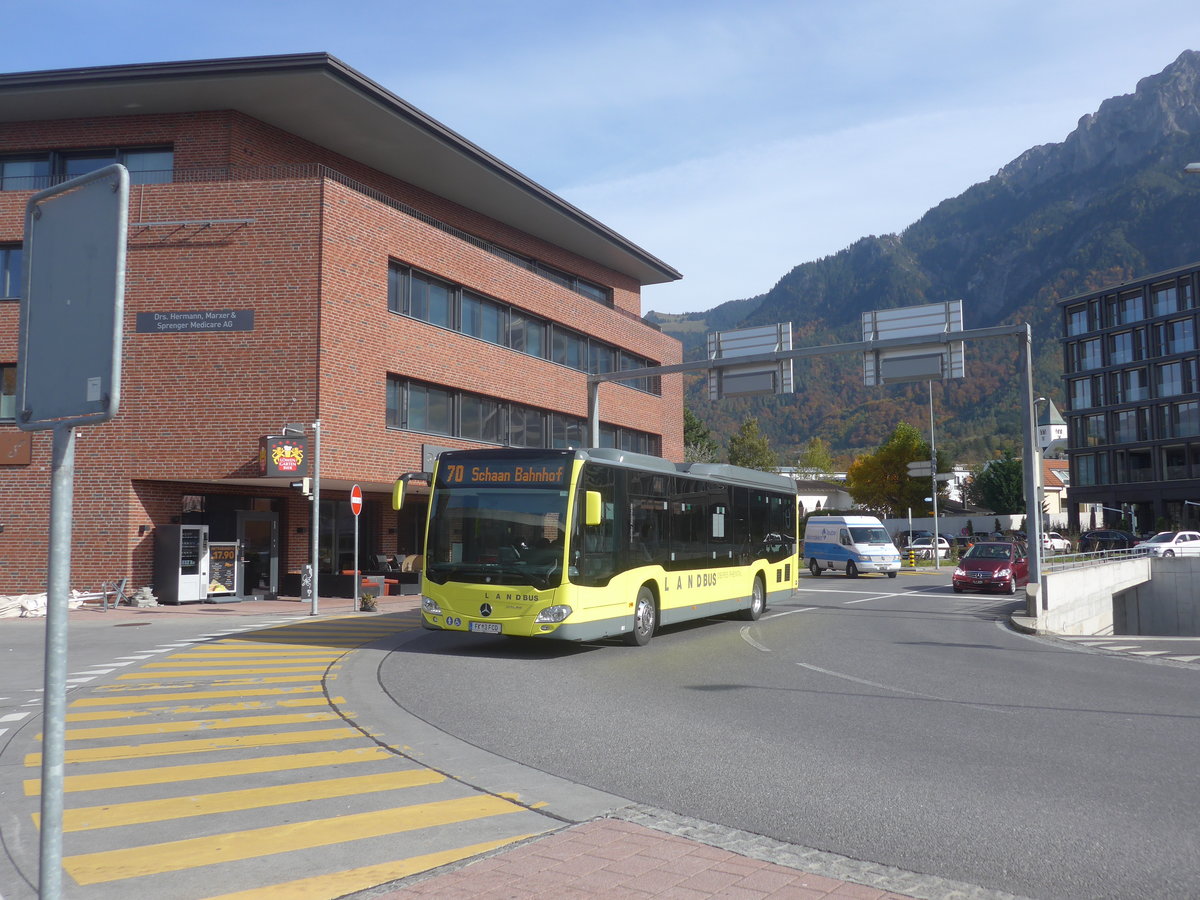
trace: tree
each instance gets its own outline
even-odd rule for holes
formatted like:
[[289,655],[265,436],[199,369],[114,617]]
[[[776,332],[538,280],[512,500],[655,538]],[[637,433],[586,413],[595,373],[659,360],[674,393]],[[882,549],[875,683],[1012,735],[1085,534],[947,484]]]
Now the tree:
[[683,410],[684,430],[684,446],[685,462],[717,462],[720,457],[720,447],[707,425],[686,406]]
[[729,463],[736,465],[766,471],[774,471],[778,466],[778,455],[771,449],[768,439],[760,433],[757,418],[749,417],[742,422],[738,431],[729,440]]
[[804,449],[797,458],[797,468],[816,474],[828,474],[834,470],[835,464],[832,455],[830,444],[821,437],[814,437],[809,440]]
[[967,494],[970,500],[1001,515],[1025,513],[1025,506],[1022,465],[1020,460],[1014,457],[1011,451],[1005,451],[1001,458],[989,461],[975,474],[970,483]]
[[[857,458],[847,471],[846,487],[855,502],[884,517],[903,517],[910,508],[925,511],[930,508],[924,498],[929,495],[931,484],[927,477],[916,478],[908,477],[907,463],[930,460],[930,449],[918,430],[908,422],[898,424],[889,439],[873,453]],[[938,499],[944,498],[947,488],[944,482],[938,482]],[[949,463],[938,453],[938,470],[944,470]]]

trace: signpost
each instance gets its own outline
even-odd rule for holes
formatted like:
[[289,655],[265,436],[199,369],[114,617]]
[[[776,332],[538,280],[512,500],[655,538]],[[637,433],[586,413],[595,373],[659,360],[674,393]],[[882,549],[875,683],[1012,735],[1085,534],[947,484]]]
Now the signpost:
[[111,165],[34,194],[27,200],[24,235],[25,267],[18,340],[16,420],[21,431],[53,431],[46,619],[39,895],[44,900],[56,900],[61,894],[62,835],[67,655],[67,605],[72,537],[75,425],[105,423],[115,416],[119,406],[129,177],[123,165]]
[[360,605],[359,594],[361,582],[361,575],[359,569],[359,517],[363,504],[362,490],[358,484],[354,484],[350,493],[350,505],[354,518],[354,556],[353,575],[354,587],[353,591],[354,603],[354,611],[358,610]]

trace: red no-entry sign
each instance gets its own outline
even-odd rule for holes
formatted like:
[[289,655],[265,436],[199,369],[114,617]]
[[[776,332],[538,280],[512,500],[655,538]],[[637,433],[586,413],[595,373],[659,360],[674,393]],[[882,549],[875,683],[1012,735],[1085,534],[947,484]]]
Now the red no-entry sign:
[[351,489],[350,498],[350,504],[352,512],[356,517],[360,514],[363,502],[361,487],[356,483]]

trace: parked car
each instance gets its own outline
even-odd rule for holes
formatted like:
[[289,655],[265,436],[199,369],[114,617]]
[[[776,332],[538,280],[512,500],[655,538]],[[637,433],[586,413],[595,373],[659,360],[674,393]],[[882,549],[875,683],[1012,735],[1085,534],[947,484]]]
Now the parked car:
[[896,547],[903,551],[907,548],[912,541],[924,538],[927,539],[932,537],[932,532],[927,530],[905,530],[896,532],[894,539],[894,543]]
[[1106,550],[1125,549],[1133,547],[1139,541],[1134,535],[1126,531],[1105,529],[1086,532],[1080,536],[1079,548],[1080,552],[1094,552]]
[[1166,531],[1157,534],[1150,538],[1135,545],[1137,550],[1143,550],[1149,555],[1160,557],[1167,557],[1189,555],[1200,555],[1200,533],[1193,531]]
[[953,590],[958,593],[968,590],[988,592],[997,591],[1014,594],[1018,588],[1028,583],[1028,558],[1025,544],[1018,542],[979,542],[970,547],[961,558],[952,575]]
[[[912,551],[918,558],[929,559],[933,557],[934,545],[932,536],[911,541],[902,552]],[[950,542],[943,537],[937,539],[937,554],[939,559],[945,559],[950,553]]]
[[1043,549],[1056,553],[1067,553],[1071,551],[1071,542],[1066,538],[1057,532],[1046,532],[1042,537]]

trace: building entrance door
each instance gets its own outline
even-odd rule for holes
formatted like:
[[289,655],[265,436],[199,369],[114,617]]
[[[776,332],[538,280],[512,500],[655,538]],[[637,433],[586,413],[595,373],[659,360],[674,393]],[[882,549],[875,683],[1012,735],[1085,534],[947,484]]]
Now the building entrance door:
[[243,596],[255,596],[267,599],[275,599],[278,594],[278,563],[279,551],[278,528],[278,515],[273,512],[238,510],[237,515],[237,531],[240,548],[241,583]]

